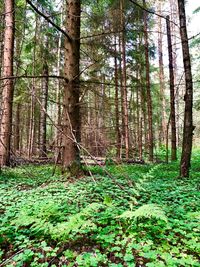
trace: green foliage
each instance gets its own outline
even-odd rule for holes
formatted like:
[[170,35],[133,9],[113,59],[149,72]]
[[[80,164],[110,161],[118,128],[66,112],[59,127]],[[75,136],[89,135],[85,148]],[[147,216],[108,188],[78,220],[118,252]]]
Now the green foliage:
[[162,220],[166,222],[167,222],[167,218],[164,213],[162,209],[158,206],[154,204],[147,204],[142,206],[135,211],[125,211],[121,216],[120,214],[119,218],[129,219],[133,219],[138,220],[147,218],[150,219]]
[[197,14],[196,13],[200,12],[200,7],[198,7],[198,8],[194,10],[193,14]]
[[[4,169],[0,175],[0,256],[4,266],[48,266],[50,262],[52,266],[145,266],[199,266],[200,243],[199,236],[200,205],[199,182],[200,169],[199,164],[199,151],[194,154],[190,179],[178,179],[178,163],[153,165],[109,165],[102,168],[98,167],[91,167],[90,171],[94,173],[94,179],[87,177],[74,181],[66,176],[62,176],[59,171],[52,177],[52,166],[25,166],[24,168]],[[105,169],[111,173],[113,178],[107,177]]]

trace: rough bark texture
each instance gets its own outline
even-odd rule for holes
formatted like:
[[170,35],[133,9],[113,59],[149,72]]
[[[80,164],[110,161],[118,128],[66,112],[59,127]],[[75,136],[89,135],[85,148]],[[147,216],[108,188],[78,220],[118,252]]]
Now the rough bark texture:
[[[65,76],[69,81],[65,83],[64,90],[64,104],[63,111],[64,115],[63,124],[63,167],[71,169],[73,173],[73,170],[70,168],[74,167],[75,162],[79,164],[79,150],[77,145],[80,141],[80,125],[81,121],[80,117],[79,98],[79,71],[80,49],[80,20],[81,6],[79,0],[67,0],[67,7],[66,28],[68,32],[72,39],[70,42],[67,38],[65,41]],[[73,169],[76,171],[76,168]]]
[[[145,10],[144,13],[144,36],[145,46],[146,72],[146,83],[147,101],[148,119],[148,139],[149,157],[149,161],[153,161],[153,133],[152,116],[152,101],[151,94],[150,77],[150,73],[149,54],[149,45],[148,41],[147,22],[147,14]],[[144,0],[143,1],[143,5],[145,8],[146,4],[146,1]]]
[[169,69],[170,87],[170,107],[171,125],[171,160],[177,160],[177,156],[176,139],[176,126],[175,107],[175,92],[174,87],[175,89],[174,82],[174,78],[173,59],[173,54],[171,36],[171,32],[170,25],[169,16],[166,17],[167,29],[167,34],[168,46],[169,64]]
[[191,161],[192,143],[194,126],[193,125],[193,87],[190,56],[189,49],[186,22],[185,5],[185,1],[183,0],[178,0],[179,15],[180,21],[180,30],[182,46],[183,60],[184,65],[185,75],[186,90],[184,98],[185,102],[184,123],[183,136],[182,151],[180,169],[180,175],[183,177],[187,177],[189,176],[189,172]]
[[[13,89],[13,79],[5,79],[3,83],[2,101],[1,108],[1,114],[0,137],[0,166],[9,165],[10,155],[10,147],[12,127],[12,111]],[[14,39],[14,4],[13,0],[4,0],[5,8],[5,21],[4,40],[3,63],[3,72],[2,70],[3,77],[13,76],[13,61]]]

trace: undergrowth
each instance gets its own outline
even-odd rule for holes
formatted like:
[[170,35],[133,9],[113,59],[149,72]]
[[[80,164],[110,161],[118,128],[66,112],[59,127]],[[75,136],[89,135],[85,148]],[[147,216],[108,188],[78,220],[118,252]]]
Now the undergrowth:
[[120,267],[125,266],[146,266],[150,267],[173,266],[200,266],[200,222],[200,187],[199,180],[200,172],[199,155],[197,151],[193,158],[191,177],[187,179],[178,178],[179,167],[178,163],[153,165],[124,165],[103,167],[112,174],[112,178],[108,177],[101,167],[90,167],[94,177],[84,177],[78,180],[63,176],[58,172],[52,177],[52,166],[27,166],[23,168],[7,169],[1,173],[0,182],[0,266],[25,266],[39,267],[44,266],[81,266],[85,267],[100,266]]

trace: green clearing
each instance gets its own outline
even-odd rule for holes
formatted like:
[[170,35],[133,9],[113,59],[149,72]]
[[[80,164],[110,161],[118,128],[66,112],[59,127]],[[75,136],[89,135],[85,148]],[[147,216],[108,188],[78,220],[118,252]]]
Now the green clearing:
[[179,163],[152,165],[113,165],[105,167],[113,176],[114,180],[110,178],[98,167],[91,167],[94,177],[85,177],[78,180],[72,179],[57,173],[52,177],[52,166],[29,166],[4,170],[0,175],[0,266],[32,266],[36,267],[43,266],[108,266],[112,267],[129,266],[146,266],[150,267],[173,266],[200,266],[200,177],[200,154],[196,151],[193,156],[191,175],[190,179],[178,179]]

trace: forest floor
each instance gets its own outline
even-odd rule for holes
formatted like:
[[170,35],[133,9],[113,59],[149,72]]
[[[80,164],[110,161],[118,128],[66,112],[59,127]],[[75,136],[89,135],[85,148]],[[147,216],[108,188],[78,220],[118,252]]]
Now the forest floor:
[[[0,266],[12,267],[32,266],[36,267],[45,266],[81,266],[85,267],[100,266],[120,267],[125,266],[149,267],[174,266],[200,266],[200,156],[200,152],[195,152],[193,156],[191,176],[189,179],[178,179],[179,167],[178,163],[162,164],[125,165],[98,167],[90,167],[94,177],[84,177],[78,180],[60,174],[59,171],[52,177],[53,166],[27,166],[3,170],[0,176]],[[105,173],[104,169],[110,172],[111,176]]]

